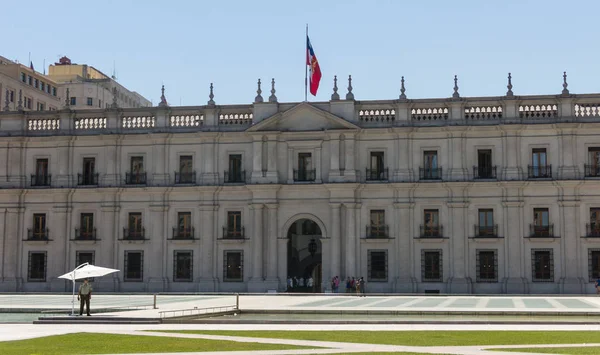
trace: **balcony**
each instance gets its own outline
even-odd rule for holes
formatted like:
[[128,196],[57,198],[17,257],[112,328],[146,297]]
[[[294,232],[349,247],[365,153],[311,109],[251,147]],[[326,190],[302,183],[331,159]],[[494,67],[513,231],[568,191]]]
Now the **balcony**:
[[376,225],[370,224],[366,226],[366,239],[388,239],[389,237],[389,226],[387,225]]
[[224,183],[245,183],[246,179],[246,175],[245,171],[238,171],[234,172],[224,171]]
[[91,186],[98,185],[99,173],[88,174],[84,174],[78,173],[78,183],[77,181],[78,186]]
[[173,229],[172,240],[194,240],[195,238],[195,231],[194,227],[183,228],[179,228],[175,227]]
[[293,180],[296,182],[310,182],[315,181],[316,173],[316,169],[300,169],[298,170],[294,169],[293,172]]
[[598,224],[591,224],[587,223],[586,226],[586,237],[589,238],[600,238],[600,225]]
[[495,179],[497,178],[496,171],[496,166],[473,166],[473,177],[475,180],[482,179]]
[[529,237],[532,238],[553,238],[555,237],[553,231],[553,224],[545,225],[538,225],[530,224],[530,232]]
[[94,241],[97,240],[96,233],[96,228],[92,228],[94,229],[75,229],[75,240],[82,240],[80,241],[86,240],[90,240]]
[[146,240],[145,235],[145,228],[142,227],[140,230],[136,230],[127,228],[123,228],[123,240]]
[[49,174],[31,174],[31,186],[34,187],[47,187],[51,186],[51,175]]
[[126,177],[125,181],[126,185],[146,185],[147,183],[147,173],[145,172],[140,172],[138,173],[126,173]]
[[196,173],[195,171],[193,172],[175,172],[175,184],[195,184],[196,182]]
[[441,225],[434,226],[430,226],[420,225],[420,238],[443,238],[443,226]]
[[595,165],[585,164],[584,169],[585,167],[585,177],[600,177],[600,165]]
[[474,225],[475,237],[476,238],[498,238],[498,232],[497,234],[498,226],[497,224],[492,226],[486,225]]
[[241,240],[245,239],[245,228],[241,226],[241,229],[230,229],[227,227],[223,227],[223,232],[222,239],[233,240]]
[[375,169],[371,169],[367,168],[366,171],[366,181],[387,181],[388,179],[388,168]]
[[442,178],[442,168],[419,168],[419,180],[441,180]]
[[49,241],[49,228],[38,230],[40,229],[28,229],[27,238],[27,240],[34,241],[38,240],[43,241]]
[[552,165],[534,166],[528,165],[528,178],[531,179],[551,179],[552,177]]

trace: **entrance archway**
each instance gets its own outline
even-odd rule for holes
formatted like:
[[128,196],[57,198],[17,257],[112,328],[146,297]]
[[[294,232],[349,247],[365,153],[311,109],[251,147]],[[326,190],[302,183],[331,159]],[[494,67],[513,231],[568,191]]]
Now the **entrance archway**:
[[318,225],[312,220],[303,218],[296,221],[289,228],[287,234],[287,279],[287,292],[321,292],[322,274],[322,254],[323,250],[321,241],[322,233]]

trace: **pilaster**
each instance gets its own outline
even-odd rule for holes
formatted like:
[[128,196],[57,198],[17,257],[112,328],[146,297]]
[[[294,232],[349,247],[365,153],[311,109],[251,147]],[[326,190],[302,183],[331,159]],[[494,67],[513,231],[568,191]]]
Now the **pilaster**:
[[147,292],[161,292],[167,290],[168,286],[168,280],[166,276],[166,258],[168,253],[166,253],[166,240],[164,215],[169,209],[168,205],[161,204],[155,204],[150,206],[150,223],[143,223],[150,227],[145,230],[150,233],[146,236],[149,240],[145,242],[148,246],[148,253],[150,254],[152,262],[144,266],[152,276],[148,278],[146,288]]
[[278,242],[277,238],[278,232],[277,213],[278,215],[278,204],[271,203],[273,204],[266,204],[268,214],[267,249],[268,254],[267,259],[267,268],[265,284],[267,290],[278,290],[280,281],[277,274],[278,262],[278,249],[277,251]]
[[252,204],[251,208],[253,212],[253,233],[251,238],[252,242],[252,253],[253,257],[252,264],[252,276],[248,284],[248,292],[264,292],[263,277],[263,204]]
[[328,289],[329,285],[326,281],[331,280],[335,275],[340,276],[341,268],[340,270],[341,262],[341,251],[340,222],[340,217],[341,203],[330,203],[331,219],[331,226],[330,249],[331,253],[330,270],[330,275],[323,275],[323,283]]
[[70,271],[70,255],[69,251],[70,247],[70,242],[68,238],[70,225],[70,215],[72,211],[72,207],[67,205],[60,205],[52,207],[52,212],[48,219],[51,221],[50,233],[50,238],[54,244],[64,246],[56,250],[52,251],[53,256],[48,253],[47,266],[47,273],[51,292],[66,292],[64,279],[59,279],[57,276]]
[[[117,216],[120,210],[120,206],[113,204],[107,204],[101,203],[100,210],[102,225],[98,227],[98,233],[97,237],[101,240],[103,247],[99,249],[96,255],[96,260],[104,260],[106,267],[117,269],[119,269],[118,260],[114,257],[117,249],[116,238],[114,231],[115,226],[120,227]],[[113,273],[97,279],[94,282],[96,290],[102,292],[113,292],[118,291],[119,278],[119,273]]]
[[278,183],[277,156],[277,148],[278,144],[277,140],[277,136],[268,136],[267,145],[267,164],[266,179],[268,183]]
[[216,137],[211,137],[205,139],[202,143],[202,155],[203,159],[204,167],[201,180],[202,184],[209,185],[214,185],[219,183],[219,173],[216,169],[215,154],[216,150],[215,146],[216,142]]
[[503,161],[502,168],[502,180],[520,180],[523,173],[520,161],[520,157],[521,151],[520,147],[521,141],[521,132],[517,130],[504,130],[502,133]]
[[198,286],[198,292],[216,292],[216,280],[213,266],[216,255],[215,246],[216,236],[214,235],[215,227],[215,214],[218,209],[218,205],[208,204],[202,204],[197,207],[200,213],[201,227],[199,239],[200,239],[200,277],[196,279]]
[[344,182],[356,182],[355,155],[355,135],[345,135],[345,150],[344,155],[345,159]]
[[345,222],[346,220],[346,229],[344,239],[345,251],[344,255],[345,265],[345,273],[342,275],[337,275],[344,279],[347,277],[358,276],[357,271],[357,265],[360,261],[357,251],[356,243],[357,245],[356,224],[356,208],[360,206],[360,204],[352,203],[344,203],[346,215]]
[[[575,152],[576,148],[575,143],[575,133],[573,129],[564,129],[560,130],[559,141],[559,157],[560,159],[558,173],[558,178],[564,180],[570,180],[580,178],[579,170],[577,164],[578,159]],[[568,126],[573,124],[564,124]]]
[[343,180],[340,171],[340,145],[339,134],[332,134],[329,139],[330,151],[330,166],[328,180],[330,182],[339,182]]
[[253,183],[264,183],[265,179],[263,175],[263,144],[265,144],[261,136],[254,136],[253,139],[252,149],[253,165],[251,179]]
[[394,292],[401,293],[415,293],[417,290],[417,281],[411,269],[412,261],[414,257],[413,252],[413,238],[410,231],[411,221],[411,212],[414,208],[414,203],[408,202],[403,203],[393,203],[395,215],[394,222],[394,229],[396,237],[395,242],[396,249],[395,251],[396,259],[395,264],[397,277],[394,281]]
[[469,267],[468,248],[468,236],[466,235],[467,215],[468,202],[447,202],[450,214],[451,235],[449,240],[450,246],[451,273],[448,282],[448,292],[466,294],[472,292],[472,280],[468,277],[466,271]]
[[524,294],[528,293],[528,286],[527,281],[524,276],[525,275],[524,266],[524,250],[523,233],[524,229],[523,222],[523,201],[503,201],[505,221],[504,219],[506,235],[504,239],[506,252],[503,264],[505,265],[505,275],[507,275],[503,281],[503,293],[512,294]]
[[559,281],[560,294],[585,294],[586,282],[578,272],[578,266],[583,256],[580,255],[581,247],[581,240],[580,236],[585,234],[585,231],[579,231],[580,224],[578,222],[579,220],[580,200],[558,200],[560,215],[560,241],[561,245],[560,252],[561,277]]
[[0,229],[0,234],[2,238],[0,246],[2,246],[1,257],[0,291],[5,292],[18,292],[23,282],[21,276],[18,272],[19,256],[21,253],[19,250],[19,215],[23,215],[24,209],[18,208],[6,208],[1,210],[0,215],[0,219],[5,227]]

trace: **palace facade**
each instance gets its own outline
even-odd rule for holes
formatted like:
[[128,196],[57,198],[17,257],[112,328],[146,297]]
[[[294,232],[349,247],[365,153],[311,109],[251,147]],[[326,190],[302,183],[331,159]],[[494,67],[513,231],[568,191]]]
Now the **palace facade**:
[[272,290],[285,291],[287,277],[314,278],[313,292],[329,291],[331,277],[364,277],[368,293],[592,293],[594,280],[600,275],[600,94],[569,94],[565,78],[561,95],[515,96],[511,84],[505,97],[460,97],[456,83],[452,98],[407,100],[404,85],[397,100],[356,101],[351,90],[341,100],[336,87],[329,102],[278,103],[274,90],[264,101],[259,91],[253,105],[216,105],[211,84],[209,104],[191,107],[169,107],[164,98],[158,107],[74,110],[67,106],[55,111],[13,111],[0,113],[0,292],[70,291],[69,282],[56,278],[84,262],[115,268],[121,272],[94,280],[96,291],[261,292]]

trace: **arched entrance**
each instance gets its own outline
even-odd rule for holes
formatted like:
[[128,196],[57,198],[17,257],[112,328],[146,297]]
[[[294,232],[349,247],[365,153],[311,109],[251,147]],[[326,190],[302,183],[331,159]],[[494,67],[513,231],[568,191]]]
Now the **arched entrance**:
[[290,226],[287,233],[287,259],[288,263],[287,268],[287,292],[321,292],[322,274],[322,252],[323,250],[321,240],[322,234],[318,224],[309,219],[299,219]]

